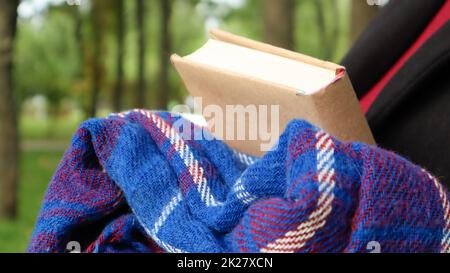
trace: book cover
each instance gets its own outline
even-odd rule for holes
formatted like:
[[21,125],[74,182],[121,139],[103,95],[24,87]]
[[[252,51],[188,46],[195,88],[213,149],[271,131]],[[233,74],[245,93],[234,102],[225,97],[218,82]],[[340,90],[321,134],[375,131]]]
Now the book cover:
[[[233,148],[241,152],[256,156],[261,156],[274,144],[289,122],[294,119],[303,119],[324,130],[342,141],[352,141],[376,144],[364,115],[361,110],[350,80],[344,67],[328,62],[252,40],[219,30],[211,30],[210,35],[212,39],[244,47],[334,71],[336,77],[317,91],[311,94],[304,94],[299,90],[279,83],[247,76],[230,70],[223,69],[197,62],[174,54],[171,58],[172,62],[179,73],[187,89],[192,96],[201,99],[203,109],[209,105],[219,106],[223,111],[223,115],[215,118],[213,127],[223,124],[218,136],[214,127],[211,131]],[[239,135],[238,129],[245,125],[244,135]],[[255,108],[258,112],[256,119],[251,112]],[[266,111],[261,114],[261,106],[265,106]],[[207,121],[212,117],[205,115]],[[257,130],[256,134],[252,131]]]

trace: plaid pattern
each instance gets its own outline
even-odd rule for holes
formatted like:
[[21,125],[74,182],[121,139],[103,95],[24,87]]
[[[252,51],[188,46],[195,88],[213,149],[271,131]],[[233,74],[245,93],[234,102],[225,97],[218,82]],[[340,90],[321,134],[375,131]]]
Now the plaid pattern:
[[[170,114],[136,110],[102,119],[96,119],[85,122],[76,134],[49,186],[29,248],[29,252],[63,252],[70,241],[78,241],[83,252],[367,252],[369,246],[375,242],[382,252],[450,252],[450,211],[449,196],[441,184],[424,170],[393,153],[359,143],[341,143],[325,132],[303,121],[291,122],[273,150],[258,159],[231,150],[219,140],[191,140],[174,125],[183,119]],[[191,134],[208,133],[190,123]]]

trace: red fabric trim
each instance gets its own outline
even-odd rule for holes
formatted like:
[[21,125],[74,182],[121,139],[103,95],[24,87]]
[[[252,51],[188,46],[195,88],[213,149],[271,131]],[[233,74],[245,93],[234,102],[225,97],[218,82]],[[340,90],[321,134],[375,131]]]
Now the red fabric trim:
[[[447,0],[440,10],[435,16],[425,30],[419,37],[411,47],[404,54],[397,62],[370,91],[366,93],[360,101],[360,105],[363,110],[366,114],[378,96],[381,92],[400,69],[401,69],[411,56],[413,56],[432,35],[440,29],[446,22],[450,20],[450,0]],[[415,18],[410,18],[413,20]]]

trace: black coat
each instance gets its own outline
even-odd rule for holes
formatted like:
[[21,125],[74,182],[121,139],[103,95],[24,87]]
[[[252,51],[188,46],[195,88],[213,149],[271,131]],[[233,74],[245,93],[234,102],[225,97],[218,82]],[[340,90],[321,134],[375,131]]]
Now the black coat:
[[[367,113],[369,124],[380,147],[395,151],[428,170],[437,176],[445,184],[450,188],[450,20],[444,25],[427,40],[395,75],[383,89]],[[389,4],[383,8],[359,39],[342,62],[347,69],[359,98],[363,97],[365,93],[372,88],[414,42],[424,30],[446,1],[442,0],[425,1],[421,0],[391,0]]]

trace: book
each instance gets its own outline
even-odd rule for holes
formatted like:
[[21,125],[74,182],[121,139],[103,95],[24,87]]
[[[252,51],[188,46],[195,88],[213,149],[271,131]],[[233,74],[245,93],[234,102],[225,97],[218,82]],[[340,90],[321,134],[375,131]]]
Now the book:
[[173,54],[171,60],[182,79],[188,91],[193,97],[201,99],[202,109],[211,106],[219,107],[223,114],[211,115],[211,110],[202,113],[216,136],[238,151],[255,156],[261,156],[274,144],[289,122],[294,119],[304,119],[344,142],[355,141],[374,145],[375,141],[360,106],[345,68],[336,64],[252,40],[213,28],[210,32],[211,39],[202,47],[193,53],[183,57]]

